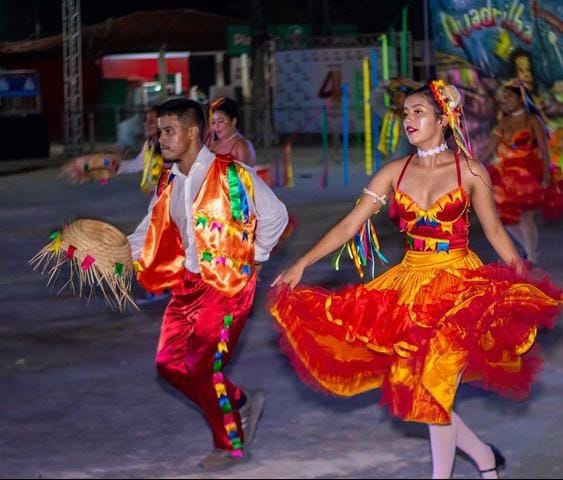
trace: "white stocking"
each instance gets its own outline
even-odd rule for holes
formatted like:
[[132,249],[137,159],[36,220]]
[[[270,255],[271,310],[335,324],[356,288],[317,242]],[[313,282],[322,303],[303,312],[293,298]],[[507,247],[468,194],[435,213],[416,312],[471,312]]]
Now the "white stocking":
[[451,478],[451,475],[454,461],[456,448],[456,429],[453,423],[449,425],[429,425],[430,440],[432,456],[432,468],[433,466],[432,479],[438,479]]
[[[495,466],[495,459],[491,447],[478,438],[474,432],[470,430],[456,413],[452,411],[452,423],[455,427],[456,437],[456,443],[457,447],[469,456],[476,464],[479,470],[484,470],[489,469]],[[497,472],[495,470],[481,474],[483,478],[498,478]]]
[[539,236],[537,226],[535,220],[535,211],[526,211],[522,213],[522,219],[519,225],[522,233],[523,241],[523,246],[526,252],[528,260],[533,263],[537,263],[538,238]]
[[[521,223],[520,221],[520,223],[511,225],[506,225],[505,228],[507,232],[508,232],[515,242],[517,242],[521,247],[525,249],[526,246],[522,230]],[[526,252],[525,251],[526,255],[528,254],[527,250]]]
[[[476,464],[479,470],[486,470],[495,466],[495,459],[491,447],[479,439],[473,431],[469,429],[456,413],[452,411],[452,423],[449,425],[429,425],[430,439],[433,469],[432,478],[436,479],[451,478],[456,449],[458,448],[468,455]],[[495,469],[481,474],[482,478],[489,479],[499,478]]]

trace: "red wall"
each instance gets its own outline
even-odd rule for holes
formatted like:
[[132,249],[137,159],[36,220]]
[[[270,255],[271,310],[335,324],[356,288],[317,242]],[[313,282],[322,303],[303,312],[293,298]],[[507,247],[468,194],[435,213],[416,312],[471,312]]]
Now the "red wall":
[[[43,112],[46,118],[49,134],[51,141],[61,141],[63,137],[64,96],[63,89],[63,69],[62,58],[20,60],[8,61],[2,65],[7,69],[32,69],[38,71],[42,98]],[[100,83],[100,69],[99,62],[93,59],[83,59],[83,101],[86,108],[96,103],[99,97]]]
[[[141,59],[137,58],[129,59],[119,59],[106,57],[101,60],[102,68],[102,78],[107,79],[123,79],[147,81],[153,81],[158,78],[158,60],[154,58]],[[167,74],[182,73],[182,90],[187,92],[189,84],[189,58],[166,58]]]
[[[2,67],[6,69],[32,69],[38,71],[42,98],[43,112],[46,118],[50,140],[57,142],[63,140],[63,117],[64,111],[63,72],[62,57],[13,60],[11,61],[3,61]],[[152,81],[158,73],[158,66],[157,59],[135,60],[102,60],[83,58],[83,100],[85,108],[96,105],[99,99],[101,78],[118,78],[139,79],[145,81]],[[182,89],[187,92],[189,85],[189,58],[168,58],[167,63],[167,73],[182,72]],[[85,125],[85,135],[87,135],[86,127]]]

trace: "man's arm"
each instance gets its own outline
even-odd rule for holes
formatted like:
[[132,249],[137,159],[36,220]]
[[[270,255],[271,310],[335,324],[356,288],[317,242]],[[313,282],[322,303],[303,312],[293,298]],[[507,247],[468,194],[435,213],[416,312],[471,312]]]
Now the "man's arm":
[[152,198],[148,208],[148,213],[143,219],[132,234],[129,235],[128,238],[131,248],[132,257],[134,261],[138,260],[140,258],[145,242],[146,236],[151,219],[152,215],[152,211],[157,198],[155,194]]
[[268,260],[272,249],[274,248],[287,225],[288,221],[288,216],[286,207],[260,177],[253,173],[252,174],[254,185],[254,196],[257,221],[255,236],[255,262],[263,262]]

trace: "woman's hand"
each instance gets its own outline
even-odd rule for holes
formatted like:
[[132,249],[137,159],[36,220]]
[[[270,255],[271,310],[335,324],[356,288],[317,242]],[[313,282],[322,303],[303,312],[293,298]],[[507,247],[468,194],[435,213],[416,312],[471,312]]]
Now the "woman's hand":
[[262,269],[262,264],[257,262],[253,265],[255,265],[255,271],[256,281],[259,282],[261,281],[260,273]]
[[273,287],[280,285],[283,283],[287,283],[292,289],[300,282],[304,272],[305,266],[298,261],[288,269],[283,271],[271,284],[270,286]]
[[549,169],[547,169],[544,173],[542,181],[542,187],[545,188],[549,188],[551,184],[551,173]]

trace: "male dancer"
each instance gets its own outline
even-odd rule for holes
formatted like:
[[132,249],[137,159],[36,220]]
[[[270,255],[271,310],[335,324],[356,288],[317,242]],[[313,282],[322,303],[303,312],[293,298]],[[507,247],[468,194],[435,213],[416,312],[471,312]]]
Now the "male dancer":
[[164,159],[174,162],[173,167],[162,176],[146,217],[130,237],[133,257],[137,262],[137,279],[147,290],[158,291],[171,288],[172,297],[164,313],[156,359],[159,374],[198,405],[202,410],[211,428],[215,448],[200,464],[206,470],[218,470],[230,467],[248,459],[248,448],[264,405],[263,392],[251,396],[226,378],[222,371],[232,354],[252,307],[260,262],[266,261],[287,224],[287,209],[264,182],[247,167],[239,163],[212,153],[203,144],[204,116],[201,106],[195,101],[181,98],[167,101],[159,108],[158,117],[161,149]]

